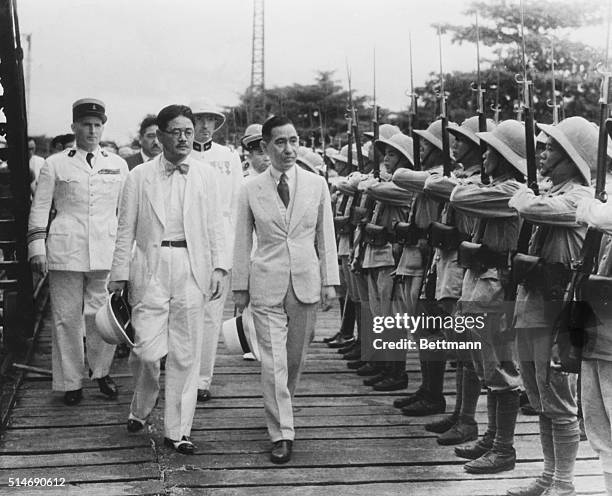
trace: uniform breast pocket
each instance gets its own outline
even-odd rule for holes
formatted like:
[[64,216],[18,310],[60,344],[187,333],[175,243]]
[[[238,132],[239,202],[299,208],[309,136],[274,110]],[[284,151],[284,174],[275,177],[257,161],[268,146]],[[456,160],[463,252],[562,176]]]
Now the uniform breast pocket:
[[79,185],[79,180],[76,178],[67,177],[61,178],[61,177],[56,180],[56,189],[58,198],[68,201],[74,201],[76,197]]
[[121,184],[121,175],[117,174],[109,175],[104,175],[102,180],[103,192],[104,195],[109,195],[109,199],[115,201],[119,193],[120,188]]

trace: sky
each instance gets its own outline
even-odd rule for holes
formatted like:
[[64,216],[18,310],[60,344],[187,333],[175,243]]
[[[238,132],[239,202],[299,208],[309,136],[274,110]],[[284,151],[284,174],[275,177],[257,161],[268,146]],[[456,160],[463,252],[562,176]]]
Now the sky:
[[[157,113],[164,105],[189,102],[201,97],[208,97],[221,106],[234,105],[250,83],[253,1],[246,0],[17,0],[21,33],[31,35],[30,70],[29,111],[29,134],[51,136],[70,131],[72,102],[85,96],[98,97],[106,103],[108,117],[104,137],[125,145],[137,132],[139,122],[146,113]],[[406,93],[410,86],[408,32],[412,35],[414,80],[415,86],[421,85],[432,71],[439,71],[439,46],[433,23],[444,22],[467,24],[473,19],[464,15],[469,0],[265,0],[265,87],[313,83],[318,70],[334,70],[336,79],[346,86],[346,63],[350,64],[353,87],[358,94],[372,95],[373,85],[373,52],[376,56],[377,103],[392,110],[404,110],[409,102]],[[473,70],[476,64],[476,48],[472,44],[451,45],[449,37],[444,36],[442,47],[444,71]],[[572,35],[595,46],[604,46],[604,28],[596,27]]]

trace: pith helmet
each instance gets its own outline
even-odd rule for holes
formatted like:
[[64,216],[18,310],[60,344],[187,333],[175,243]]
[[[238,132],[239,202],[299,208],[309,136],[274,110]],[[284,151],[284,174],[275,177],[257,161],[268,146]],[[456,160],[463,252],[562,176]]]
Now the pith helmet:
[[414,167],[413,144],[412,138],[400,132],[392,136],[388,139],[381,138],[376,141],[375,144],[380,153],[384,154],[386,146],[390,146],[400,152],[403,156],[407,158],[413,168]]
[[[448,127],[448,132],[458,138],[461,137],[465,137],[475,144],[480,146],[480,139],[476,133],[480,132],[479,127],[479,120],[478,116],[473,116],[464,120],[460,126],[453,122],[449,122]],[[496,126],[495,122],[491,119],[486,119],[486,131],[491,132]]]
[[258,141],[262,139],[262,124],[250,124],[246,129],[244,135],[241,139],[241,143],[243,147],[247,147],[252,143]]
[[223,323],[222,328],[223,340],[229,352],[235,354],[242,354],[250,352],[259,360],[260,354],[252,314],[249,306],[247,306],[241,315],[228,320]]
[[[348,163],[348,145],[344,145],[334,159],[337,161],[345,163]],[[358,166],[357,148],[354,144],[352,147],[352,165]],[[364,157],[366,154],[364,152]]]
[[491,132],[480,132],[476,135],[493,148],[505,158],[512,165],[525,176],[527,174],[526,157],[526,148],[525,129],[523,124],[513,120],[507,120],[502,122]]
[[318,154],[307,147],[301,146],[298,151],[297,161],[305,166],[307,169],[316,174],[320,172],[324,174],[326,167],[322,157]]
[[555,126],[543,124],[538,124],[539,128],[552,138],[560,145],[577,167],[585,180],[589,183],[591,182],[591,175],[596,173],[597,165],[597,155],[599,134],[598,128],[582,117],[574,116],[563,120]]
[[[426,130],[414,130],[413,132],[426,140],[443,152],[442,131],[442,120],[438,119],[430,124]],[[452,147],[454,139],[454,136],[449,134],[449,147]]]
[[95,322],[98,332],[104,341],[108,343],[117,345],[122,343],[132,347],[134,346],[134,330],[131,324],[131,311],[130,307],[122,293],[116,292],[108,295],[106,302],[97,312],[95,318]]
[[[397,126],[389,124],[383,124],[379,126],[379,138],[389,139],[392,136],[401,132],[400,128]],[[363,134],[368,137],[372,138],[374,137],[374,133],[370,131],[363,132]]]
[[191,109],[194,116],[200,114],[210,114],[215,116],[217,123],[214,132],[221,128],[225,122],[226,118],[219,107],[210,100],[206,98],[201,98],[191,102],[189,106]]

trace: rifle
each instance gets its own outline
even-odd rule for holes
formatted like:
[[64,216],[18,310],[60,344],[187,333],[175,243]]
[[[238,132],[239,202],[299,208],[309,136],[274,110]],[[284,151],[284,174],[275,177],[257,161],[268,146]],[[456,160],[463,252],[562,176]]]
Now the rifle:
[[560,105],[557,102],[556,98],[555,75],[555,71],[554,48],[554,40],[551,36],[551,71],[552,93],[552,99],[548,99],[546,103],[549,108],[552,108],[553,118],[553,123],[554,125],[558,124],[559,120],[559,109]]
[[414,166],[415,170],[421,170],[419,136],[413,133],[413,125],[417,117],[417,99],[418,97],[414,90],[413,69],[412,44],[411,41],[411,34],[409,31],[409,43],[410,65],[410,90],[405,93],[410,99],[408,114],[409,122],[409,134],[413,139],[413,148]]
[[496,90],[495,104],[490,107],[494,112],[494,120],[496,124],[499,123],[499,116],[501,111],[501,107],[499,103],[500,87],[500,73],[501,57],[500,53],[497,69],[497,79],[495,88]]
[[451,162],[448,127],[448,121],[446,103],[446,97],[444,85],[444,75],[442,67],[442,40],[439,24],[437,28],[439,43],[439,53],[440,75],[440,115],[442,127],[443,163],[443,172],[444,176],[450,176],[451,168]]
[[347,112],[348,113],[344,115],[347,121],[347,160],[349,169],[349,173],[354,171],[353,160],[352,147],[353,143],[352,134],[352,119],[351,114]]
[[325,165],[325,178],[329,186],[329,170],[326,158],[325,140],[325,136],[323,122],[323,117],[321,108],[319,108],[319,120],[320,134],[321,138],[320,138],[322,153],[322,158]]
[[373,69],[373,117],[372,121],[373,131],[373,137],[372,141],[373,151],[373,171],[374,177],[379,177],[380,169],[380,154],[375,145],[377,140],[379,139],[379,120],[378,113],[379,109],[376,102],[376,63],[375,50],[374,48]]
[[[484,95],[486,91],[481,85],[480,62],[479,39],[479,32],[478,15],[476,10],[475,18],[476,22],[476,41],[477,63],[477,83],[476,87],[472,82],[472,91],[477,92],[477,112],[480,132],[486,132],[487,128],[486,117],[484,107]],[[481,159],[480,175],[482,184],[488,184],[489,180],[484,167],[484,161]],[[482,158],[487,150],[487,146],[485,142],[481,140],[480,145],[480,155]]]
[[[580,301],[579,296],[583,285],[587,281],[597,264],[597,259],[603,232],[589,227],[586,234],[579,258],[571,263],[571,276],[564,295],[564,307],[554,327],[553,340],[554,345],[551,355],[550,368],[564,372],[579,373],[581,368],[582,348],[585,343],[585,337],[584,328],[597,322],[595,314],[587,301]],[[612,127],[612,122],[609,118],[609,81],[612,74],[609,70],[609,55],[610,29],[612,17],[612,2],[608,3],[608,17],[607,40],[605,56],[605,70],[600,70],[601,64],[596,67],[602,76],[600,95],[600,113],[595,198],[603,203],[607,202],[607,194],[605,190],[607,163],[608,134]]]
[[359,132],[357,116],[355,109],[353,105],[352,97],[351,74],[350,69],[347,63],[347,75],[349,90],[349,106],[348,110],[351,116],[352,120],[352,131],[357,153],[358,170],[363,173],[364,171],[364,163],[361,145],[361,141],[359,136]]

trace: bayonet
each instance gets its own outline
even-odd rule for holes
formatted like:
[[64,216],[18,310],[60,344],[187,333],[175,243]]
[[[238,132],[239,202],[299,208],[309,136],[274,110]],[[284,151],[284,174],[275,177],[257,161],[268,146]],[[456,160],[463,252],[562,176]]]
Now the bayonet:
[[410,80],[410,89],[405,93],[410,99],[408,114],[408,124],[409,128],[408,133],[413,139],[413,148],[414,164],[415,170],[420,170],[421,167],[420,162],[420,147],[418,135],[413,133],[413,128],[417,115],[417,96],[414,89],[414,78],[412,49],[411,32],[409,32],[409,48]]
[[443,164],[443,172],[445,176],[450,176],[451,169],[450,148],[449,144],[448,121],[446,103],[445,84],[442,60],[442,37],[440,27],[438,24],[437,29],[439,44],[439,61],[440,83],[440,117],[442,125]]
[[555,71],[554,39],[555,38],[551,37],[551,71],[552,93],[552,99],[547,99],[547,106],[552,108],[553,118],[553,123],[554,125],[558,124],[559,120],[559,109],[560,105],[557,102],[556,94]]
[[351,116],[352,124],[352,132],[357,154],[358,169],[360,172],[364,172],[364,163],[359,134],[359,131],[357,115],[353,104],[352,97],[351,71],[347,61],[346,65],[347,71],[347,77],[349,89],[349,108],[348,110]]
[[[480,46],[479,33],[478,14],[476,10],[475,16],[476,28],[476,42],[477,64],[477,84],[472,83],[472,90],[477,92],[477,112],[480,132],[486,132],[487,128],[486,118],[484,106],[484,95],[486,91],[482,87],[481,83],[480,62],[480,55],[479,44]],[[480,169],[481,181],[484,185],[488,183],[488,177],[485,172],[484,165],[482,158],[487,150],[487,146],[485,142],[481,140],[480,145],[481,164]]]
[[499,119],[501,108],[499,100],[500,92],[500,84],[501,62],[501,54],[500,52],[497,67],[497,76],[495,90],[495,104],[490,106],[494,113],[494,119],[496,124],[499,123]]
[[376,52],[374,47],[373,54],[373,116],[372,120],[373,130],[373,138],[372,143],[373,149],[373,153],[372,153],[374,165],[373,166],[374,175],[378,177],[380,170],[380,154],[378,150],[375,145],[377,140],[379,139],[379,122],[378,113],[379,109],[377,105],[376,96]]

